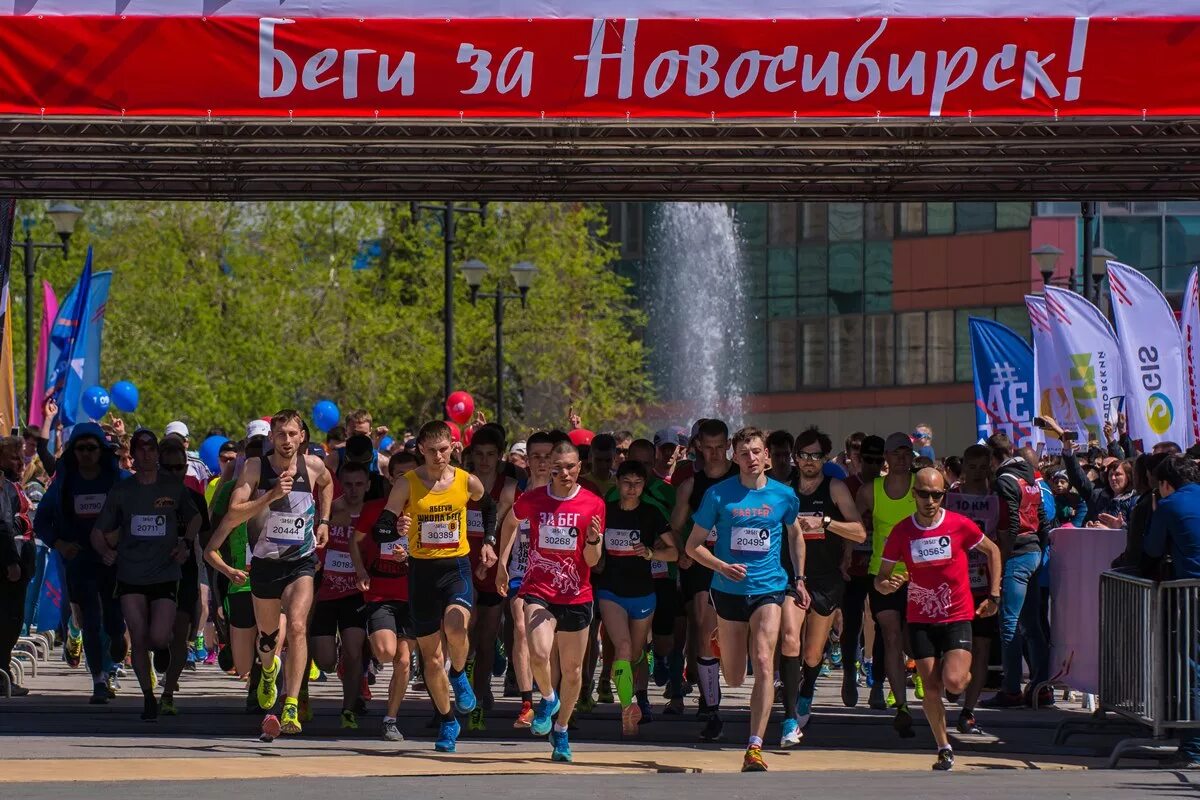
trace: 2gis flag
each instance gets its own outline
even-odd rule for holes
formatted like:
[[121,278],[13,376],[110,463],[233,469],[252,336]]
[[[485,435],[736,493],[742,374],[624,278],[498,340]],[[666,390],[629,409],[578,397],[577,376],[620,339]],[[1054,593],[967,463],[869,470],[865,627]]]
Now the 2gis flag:
[[1159,442],[1169,441],[1187,447],[1192,441],[1189,413],[1190,394],[1184,369],[1184,348],[1182,336],[1170,305],[1154,283],[1138,270],[1110,260],[1107,264],[1113,316],[1126,372],[1126,398],[1125,407],[1131,438],[1141,441],[1144,451]]
[[1089,439],[1096,439],[1103,448],[1110,443],[1104,429],[1105,422],[1116,422],[1118,397],[1122,396],[1124,383],[1120,351],[1113,329],[1099,309],[1080,294],[1048,285],[1045,289],[1045,301],[1055,348],[1058,369],[1064,376],[1069,400]]
[[968,320],[974,379],[978,439],[983,440],[995,433],[1004,433],[1019,446],[1035,446],[1037,438],[1032,420],[1036,413],[1036,376],[1032,349],[1026,341],[1010,328],[991,320],[972,317]]

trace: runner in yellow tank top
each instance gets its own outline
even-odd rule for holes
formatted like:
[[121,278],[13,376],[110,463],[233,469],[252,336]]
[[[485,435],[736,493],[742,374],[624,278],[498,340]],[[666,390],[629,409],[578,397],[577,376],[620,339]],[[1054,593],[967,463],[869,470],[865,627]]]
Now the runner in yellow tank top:
[[[897,523],[916,511],[912,493],[914,454],[910,437],[904,432],[895,432],[886,439],[884,455],[888,471],[886,476],[864,485],[859,490],[857,503],[864,522],[871,531],[873,550],[869,571],[872,576],[878,574],[884,545],[888,536]],[[893,725],[901,738],[912,738],[915,734],[911,715],[907,707],[906,688],[907,683],[904,661],[904,623],[907,600],[907,573],[893,572],[889,579],[894,590],[886,595],[872,587],[869,593],[870,609],[884,642],[884,661],[888,681],[895,696],[897,712]],[[871,694],[870,707],[886,710],[881,682],[876,682]]]
[[[435,750],[454,753],[460,728],[451,707],[450,689],[453,684],[455,709],[461,714],[472,713],[477,703],[465,670],[469,652],[468,629],[474,598],[467,532],[467,502],[477,500],[483,517],[485,543],[495,544],[496,506],[479,479],[449,463],[456,448],[449,427],[442,421],[427,422],[417,434],[418,448],[425,463],[394,484],[385,507],[372,530],[372,536],[380,543],[393,542],[405,535],[408,548],[395,547],[393,557],[409,560],[409,604],[413,625],[425,668],[425,680],[441,724]],[[449,676],[439,668],[446,661],[442,644],[443,636],[450,654]]]

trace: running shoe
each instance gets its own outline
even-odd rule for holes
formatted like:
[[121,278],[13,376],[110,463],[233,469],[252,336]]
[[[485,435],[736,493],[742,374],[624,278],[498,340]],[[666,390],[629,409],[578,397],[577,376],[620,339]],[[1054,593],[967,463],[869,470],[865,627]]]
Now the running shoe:
[[556,695],[554,701],[550,704],[544,697],[539,701],[530,726],[532,733],[537,736],[547,735],[551,730],[554,715],[558,713],[561,705],[561,699]]
[[856,707],[859,699],[858,685],[855,674],[851,672],[844,672],[841,695],[842,701],[844,706],[850,708]]
[[936,771],[948,771],[952,770],[954,763],[954,757],[952,749],[948,747],[944,747],[939,749],[936,762],[932,765],[932,769]]
[[205,640],[203,635],[198,635],[195,640],[194,647],[195,660],[201,662],[206,662],[208,658],[209,652],[205,645]]
[[888,706],[885,700],[882,683],[878,683],[871,686],[868,703],[870,709],[875,710],[886,710]]
[[442,721],[440,726],[438,738],[435,743],[435,751],[451,753],[455,752],[456,748],[456,743],[461,731],[461,726],[454,716],[450,715],[448,719]]
[[162,715],[167,716],[178,716],[178,709],[174,703],[173,696],[164,694],[159,705],[159,710]]
[[923,681],[919,674],[914,674],[912,678],[913,682],[914,692],[916,699],[920,700],[924,698],[925,692]]
[[281,731],[285,734],[293,735],[302,733],[302,727],[300,718],[298,705],[289,703],[285,703],[280,718]]
[[208,651],[204,661],[205,664],[210,666],[218,663],[219,659],[219,649],[214,649]]
[[403,734],[398,730],[397,720],[385,720],[383,724],[382,737],[383,741],[396,742],[400,742],[404,741]]
[[360,698],[364,701],[369,701],[373,699],[373,695],[370,687],[371,685],[367,675],[364,675],[361,680],[359,692]]
[[298,701],[298,717],[302,723],[306,723],[311,722],[314,718],[314,714],[308,694],[303,689]]
[[999,691],[993,696],[982,701],[979,706],[986,708],[1012,708],[1024,706],[1024,700],[1023,696],[1020,692],[1008,693],[1010,692]]
[[832,674],[832,670],[829,660],[824,660],[821,665],[819,675],[821,677],[828,677]]
[[64,659],[68,666],[73,669],[78,667],[81,663],[83,642],[81,633],[76,631],[72,631],[67,638],[64,644]]
[[573,757],[568,740],[568,731],[556,731],[551,732],[551,742],[553,747],[552,754],[552,760],[559,762],[571,762]]
[[767,766],[762,755],[761,748],[756,746],[752,746],[747,748],[743,761],[742,772],[763,772],[767,771]]
[[870,688],[874,687],[873,664],[872,659],[866,659],[860,663],[860,672],[863,677],[865,685]]
[[260,709],[268,711],[274,707],[278,699],[278,689],[276,683],[281,664],[278,654],[274,658],[270,671],[265,668],[261,669],[260,678],[256,690],[256,694]]
[[281,726],[279,718],[272,714],[267,714],[262,721],[261,729],[260,740],[268,743],[279,737],[281,733]]
[[893,723],[894,728],[901,738],[913,738],[917,735],[913,729],[913,719],[907,707],[908,706],[899,706],[895,717]]
[[594,709],[596,705],[596,701],[592,695],[590,686],[584,686],[577,701],[575,708],[576,713],[591,713]]
[[503,697],[508,698],[516,698],[521,696],[521,692],[517,683],[515,673],[511,670],[506,673],[503,688]]
[[812,712],[812,698],[799,697],[797,701],[796,710],[796,721],[801,729],[806,728],[811,718]]
[[670,678],[667,658],[655,658],[652,673],[654,682],[656,686],[663,686],[667,684]]
[[494,678],[499,678],[505,675],[507,671],[508,659],[505,646],[499,638],[495,641],[493,661],[491,672]]
[[465,669],[456,676],[450,678],[450,682],[454,690],[456,711],[462,714],[470,714],[476,707],[476,700],[467,671]]
[[468,731],[486,731],[485,713],[483,707],[476,707],[471,713],[468,720]]
[[723,740],[723,723],[720,719],[718,714],[714,712],[710,716],[701,732],[700,737],[701,741],[711,743]]
[[638,731],[638,725],[642,717],[641,709],[635,702],[626,707],[622,708],[621,713],[622,734],[625,736],[636,736]]
[[512,727],[519,729],[525,729],[530,728],[534,717],[532,702],[524,701]]
[[[1056,702],[1053,691],[1049,686],[1044,686],[1037,694],[1037,698],[1036,707],[1040,708],[1050,706],[1054,706]],[[1024,705],[1030,707],[1034,707],[1034,695],[1031,684],[1029,688],[1024,692],[1023,699]]]
[[119,679],[116,674],[110,674],[105,683],[105,689],[109,699],[116,699],[117,691],[120,688]]
[[670,698],[663,711],[664,714],[669,715],[681,715],[685,712],[683,697],[673,697],[675,698]]
[[640,724],[650,724],[653,720],[652,707],[648,699],[644,700],[637,700],[637,704],[641,712]]
[[800,726],[796,719],[788,717],[783,720],[781,731],[780,747],[785,749],[799,745],[802,737]]
[[350,730],[357,730],[359,727],[356,715],[353,710],[348,709],[344,709],[341,713],[340,725],[341,729]]
[[843,656],[841,646],[839,641],[834,641],[831,646],[830,657],[832,664],[835,668],[839,668],[842,666]]
[[980,735],[985,733],[977,724],[974,714],[964,713],[960,715],[957,724],[957,730],[962,734],[969,734]]
[[147,722],[153,722],[157,721],[159,709],[158,701],[153,697],[149,697],[144,699],[143,711],[141,715],[141,720]]
[[308,676],[310,681],[320,681],[322,676],[322,672],[317,666],[314,661],[310,661],[310,667]]
[[93,686],[93,691],[89,700],[89,704],[98,705],[107,704],[110,698],[108,694],[108,688],[104,682],[95,682]]
[[597,704],[610,704],[614,702],[614,697],[611,683],[606,681],[601,681],[598,687],[596,701]]

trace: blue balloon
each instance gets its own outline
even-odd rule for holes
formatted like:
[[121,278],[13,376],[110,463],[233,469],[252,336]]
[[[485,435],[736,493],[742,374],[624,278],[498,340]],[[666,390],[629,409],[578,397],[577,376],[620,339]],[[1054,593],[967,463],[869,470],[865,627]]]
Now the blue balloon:
[[379,443],[379,451],[386,452],[394,445],[395,441],[392,436],[384,436]]
[[329,400],[321,400],[315,404],[312,414],[314,422],[317,428],[323,432],[327,432],[337,425],[340,420],[340,413],[336,404]]
[[136,385],[129,381],[120,381],[112,385],[109,391],[112,404],[124,413],[132,413],[136,411],[140,401],[139,391]]
[[92,386],[83,392],[80,399],[80,406],[86,415],[94,421],[98,421],[109,412],[110,402],[110,397],[107,391],[101,386]]
[[199,449],[198,454],[200,458],[214,475],[220,472],[219,452],[222,445],[229,441],[228,437],[213,435],[205,439],[202,443]]

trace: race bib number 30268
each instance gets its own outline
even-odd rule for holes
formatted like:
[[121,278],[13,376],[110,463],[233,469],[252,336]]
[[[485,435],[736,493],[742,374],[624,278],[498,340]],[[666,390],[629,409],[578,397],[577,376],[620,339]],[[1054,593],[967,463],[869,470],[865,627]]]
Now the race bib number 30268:
[[771,544],[770,529],[766,528],[756,528],[734,527],[732,531],[731,549],[733,552],[753,554],[764,554],[769,552]]
[[579,532],[579,528],[564,526],[539,525],[538,546],[540,550],[565,551],[576,551]]
[[923,563],[946,560],[952,557],[951,539],[947,536],[934,536],[911,540],[910,545],[910,552],[913,563]]

